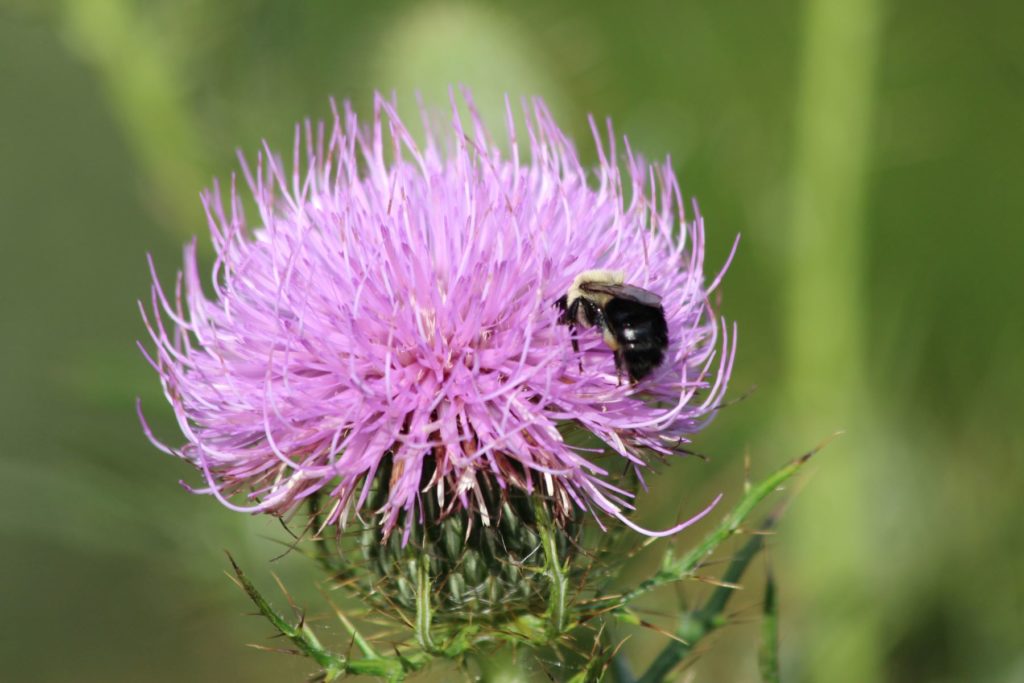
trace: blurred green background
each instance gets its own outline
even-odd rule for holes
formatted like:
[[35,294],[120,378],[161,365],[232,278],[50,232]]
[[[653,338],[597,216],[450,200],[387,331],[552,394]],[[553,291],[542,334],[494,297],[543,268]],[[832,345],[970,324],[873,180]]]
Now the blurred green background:
[[[680,498],[698,505],[719,490],[735,501],[743,483],[743,453],[750,453],[755,476],[844,429],[813,466],[767,555],[781,588],[783,678],[787,681],[1024,681],[1024,398],[1024,228],[1024,66],[1019,4],[916,0],[655,2],[216,2],[201,0],[1,0],[0,5],[0,325],[0,506],[0,679],[7,681],[293,681],[312,669],[305,661],[243,648],[270,633],[223,574],[227,547],[264,583],[272,566],[316,611],[310,564],[294,554],[270,564],[286,535],[274,521],[242,517],[179,488],[193,473],[146,443],[134,418],[133,398],[140,394],[161,435],[175,434],[155,378],[133,345],[144,332],[134,302],[148,293],[147,250],[167,278],[180,264],[180,244],[205,230],[197,191],[235,169],[235,147],[252,152],[264,136],[285,152],[296,120],[328,115],[327,96],[349,99],[364,112],[375,88],[443,104],[448,82],[471,85],[485,112],[496,112],[502,93],[543,95],[591,162],[586,113],[610,117],[648,157],[671,153],[686,195],[697,197],[709,225],[710,264],[721,263],[736,232],[743,242],[724,286],[723,312],[741,326],[733,396],[757,385],[752,396],[724,412],[696,444],[712,461],[674,466],[640,503],[650,524],[674,518]],[[757,589],[738,596],[734,624],[680,677],[696,681],[755,681]],[[630,659],[646,662],[664,639],[640,630],[626,644]]]

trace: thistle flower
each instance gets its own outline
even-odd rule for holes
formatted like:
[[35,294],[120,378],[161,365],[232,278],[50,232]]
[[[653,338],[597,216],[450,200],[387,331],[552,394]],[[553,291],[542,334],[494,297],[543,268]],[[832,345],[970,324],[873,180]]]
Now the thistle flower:
[[[386,539],[398,527],[404,542],[429,503],[443,516],[459,510],[490,526],[494,508],[484,502],[489,491],[544,495],[556,519],[567,520],[586,510],[603,523],[611,518],[652,537],[675,533],[711,509],[661,532],[642,529],[628,518],[634,493],[596,462],[595,449],[576,445],[566,436],[575,429],[590,433],[641,478],[653,459],[677,453],[720,406],[734,357],[735,337],[717,317],[708,298],[721,276],[708,282],[703,272],[704,226],[699,212],[686,222],[681,193],[670,163],[648,164],[625,145],[622,161],[609,123],[607,141],[590,120],[600,162],[593,180],[541,101],[525,107],[525,127],[518,127],[506,102],[507,152],[488,135],[467,94],[468,129],[453,100],[450,121],[438,133],[425,113],[422,144],[412,135],[389,101],[377,95],[370,128],[362,128],[347,104],[329,123],[297,125],[291,171],[265,146],[252,167],[242,158],[242,173],[259,217],[249,220],[234,176],[226,194],[217,183],[203,198],[215,252],[209,295],[204,293],[195,240],[187,246],[173,293],[162,289],[152,262],[151,314],[140,304],[156,353],[144,351],[158,374],[186,442],[177,448],[154,444],[198,467],[206,483],[195,491],[212,495],[231,510],[286,515],[311,496],[324,501],[322,523],[341,527],[356,512],[375,521]],[[628,282],[662,295],[670,342],[663,363],[639,383],[621,382],[599,331],[578,330],[579,354],[553,305],[581,271],[597,268],[624,271]]]

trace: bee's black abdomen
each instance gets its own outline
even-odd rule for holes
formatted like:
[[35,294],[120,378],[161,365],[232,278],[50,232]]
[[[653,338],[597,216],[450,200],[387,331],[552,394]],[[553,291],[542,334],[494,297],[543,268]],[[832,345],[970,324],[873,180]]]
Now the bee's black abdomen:
[[652,349],[663,349],[668,345],[667,326],[661,306],[655,307],[618,299],[612,299],[605,308],[605,318],[621,345],[639,350]]
[[663,361],[668,342],[667,326],[662,307],[646,305],[635,301],[620,299],[612,299],[605,308],[605,318],[619,345],[620,364],[624,366],[632,381],[636,382],[645,377]]
[[653,369],[660,365],[664,357],[664,352],[659,348],[640,350],[623,348],[618,352],[622,358],[620,362],[626,369],[631,381],[636,382],[650,374]]

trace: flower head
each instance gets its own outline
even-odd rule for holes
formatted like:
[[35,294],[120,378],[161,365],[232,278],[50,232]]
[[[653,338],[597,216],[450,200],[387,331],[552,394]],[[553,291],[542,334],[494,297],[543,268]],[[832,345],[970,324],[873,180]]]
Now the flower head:
[[[526,123],[518,127],[508,106],[506,151],[489,137],[467,94],[468,127],[453,102],[450,122],[436,135],[428,119],[422,144],[413,137],[389,101],[377,96],[370,128],[362,128],[347,105],[329,124],[297,126],[290,170],[267,148],[242,172],[259,216],[248,218],[234,177],[227,194],[216,184],[203,198],[216,255],[208,294],[204,292],[194,240],[187,248],[173,294],[162,289],[153,268],[152,313],[142,312],[157,351],[147,355],[158,373],[186,441],[179,449],[160,446],[196,465],[206,481],[197,491],[212,494],[233,510],[286,514],[314,493],[327,499],[326,522],[341,526],[354,511],[374,515],[387,534],[400,523],[407,535],[428,495],[444,510],[463,509],[489,520],[481,486],[543,493],[563,518],[582,510],[638,528],[626,516],[633,495],[595,462],[594,452],[566,440],[569,428],[586,429],[641,475],[652,458],[672,454],[709,420],[722,400],[736,346],[708,300],[719,279],[708,282],[703,273],[704,227],[698,212],[688,221],[671,163],[648,164],[625,146],[622,163],[611,128],[605,141],[591,121],[600,162],[594,178],[581,164],[571,144],[539,100],[524,108]],[[638,383],[622,382],[601,332],[560,326],[556,303],[580,272],[592,269],[620,270],[630,283],[661,295],[670,339],[663,362]],[[371,485],[386,472],[384,502],[367,510]]]

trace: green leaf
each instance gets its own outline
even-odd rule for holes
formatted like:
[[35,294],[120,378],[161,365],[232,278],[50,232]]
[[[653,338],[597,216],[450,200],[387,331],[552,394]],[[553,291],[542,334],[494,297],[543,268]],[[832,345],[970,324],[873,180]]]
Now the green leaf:
[[764,683],[780,683],[778,648],[778,616],[776,594],[774,579],[770,571],[768,572],[765,588],[763,618],[761,629],[762,640],[758,659],[761,676]]

